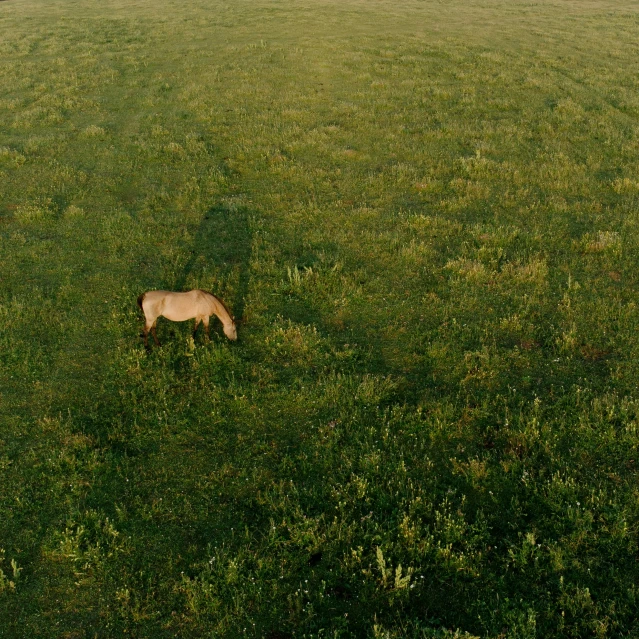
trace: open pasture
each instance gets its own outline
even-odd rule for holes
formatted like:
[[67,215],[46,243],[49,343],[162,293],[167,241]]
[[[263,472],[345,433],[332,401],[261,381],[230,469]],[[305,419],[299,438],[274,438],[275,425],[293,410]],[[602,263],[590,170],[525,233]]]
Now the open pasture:
[[[379,637],[599,638],[639,636],[639,390],[638,286],[639,282],[639,12],[636,3],[617,1],[391,0],[138,0],[7,0],[0,7],[0,637]],[[227,341],[217,321],[208,345],[188,325],[159,320],[160,348],[145,352],[137,295],[151,289],[186,290],[212,290],[242,322],[237,343]]]

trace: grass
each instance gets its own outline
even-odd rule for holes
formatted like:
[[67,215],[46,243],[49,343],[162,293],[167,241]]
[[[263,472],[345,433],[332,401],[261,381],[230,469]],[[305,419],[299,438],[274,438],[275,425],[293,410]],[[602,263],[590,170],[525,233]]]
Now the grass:
[[[639,13],[624,2],[369,2],[347,1],[109,2],[0,2],[0,317],[0,636],[13,637],[491,637],[637,637],[639,420],[637,310],[639,167],[638,85]],[[218,328],[210,345],[190,338],[189,325],[160,324],[161,348],[145,353],[136,298],[144,289],[212,289],[244,320],[238,343],[229,343]]]

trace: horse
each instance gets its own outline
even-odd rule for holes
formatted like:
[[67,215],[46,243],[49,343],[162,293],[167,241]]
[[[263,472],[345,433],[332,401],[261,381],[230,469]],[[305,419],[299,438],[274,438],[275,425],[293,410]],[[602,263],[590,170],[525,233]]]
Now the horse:
[[161,346],[156,334],[156,327],[157,319],[161,316],[172,321],[184,321],[195,317],[194,336],[201,321],[204,325],[207,338],[210,339],[209,332],[209,316],[216,315],[223,324],[223,331],[229,340],[237,341],[237,331],[236,322],[223,302],[213,294],[200,289],[196,289],[186,292],[174,292],[162,290],[147,291],[138,297],[137,302],[145,317],[144,336],[145,346],[148,350],[148,333],[151,332],[157,346]]

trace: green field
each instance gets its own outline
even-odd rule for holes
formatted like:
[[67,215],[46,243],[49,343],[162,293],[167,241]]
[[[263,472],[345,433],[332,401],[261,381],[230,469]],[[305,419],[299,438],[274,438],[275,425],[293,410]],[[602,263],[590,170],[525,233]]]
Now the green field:
[[[549,0],[184,0],[6,0],[0,8],[0,637],[133,637],[520,638],[639,637],[639,306],[639,4],[628,2]],[[137,295],[152,288],[211,290],[242,319],[237,343],[228,342],[216,320],[210,343],[191,337],[192,323],[158,323],[162,347],[144,351]]]

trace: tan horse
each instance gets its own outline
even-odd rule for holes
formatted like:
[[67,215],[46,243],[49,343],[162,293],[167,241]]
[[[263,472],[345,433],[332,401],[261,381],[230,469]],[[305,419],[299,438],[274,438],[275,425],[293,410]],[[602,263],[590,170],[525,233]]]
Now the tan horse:
[[194,337],[200,322],[204,323],[207,339],[209,335],[209,317],[214,314],[221,320],[225,335],[231,340],[237,340],[237,333],[235,321],[222,301],[214,295],[203,290],[196,289],[186,292],[173,292],[161,290],[149,291],[139,296],[137,302],[145,315],[144,338],[146,347],[148,348],[148,334],[150,330],[157,346],[161,346],[156,334],[156,320],[161,316],[172,321],[184,321],[195,317]]

